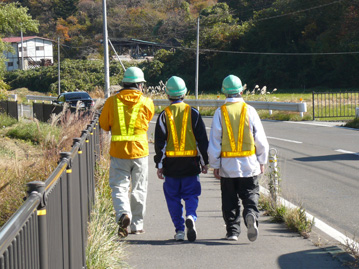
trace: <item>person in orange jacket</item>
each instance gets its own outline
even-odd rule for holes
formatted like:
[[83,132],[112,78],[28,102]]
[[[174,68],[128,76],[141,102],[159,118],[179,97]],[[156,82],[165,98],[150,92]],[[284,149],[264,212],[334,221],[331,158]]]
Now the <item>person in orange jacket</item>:
[[111,138],[110,153],[111,159],[109,181],[112,192],[113,205],[116,213],[116,221],[119,225],[118,234],[121,239],[128,235],[128,226],[130,226],[131,234],[140,234],[144,232],[144,218],[146,210],[146,203],[148,179],[148,156],[149,154],[147,132],[150,122],[154,115],[154,105],[151,99],[143,96],[143,89],[145,81],[143,71],[137,67],[130,67],[125,71],[123,81],[123,89],[115,95],[108,98],[105,103],[100,116],[99,121],[101,128],[106,131],[111,131]]

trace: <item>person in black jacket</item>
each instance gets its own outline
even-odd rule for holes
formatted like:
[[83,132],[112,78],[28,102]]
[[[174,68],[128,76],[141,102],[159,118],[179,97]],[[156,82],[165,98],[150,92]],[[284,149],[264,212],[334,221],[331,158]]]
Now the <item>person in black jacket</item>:
[[[158,117],[155,130],[155,153],[154,160],[156,164],[157,174],[160,179],[165,179],[163,187],[168,209],[175,227],[175,241],[183,241],[185,237],[185,224],[187,228],[187,239],[192,242],[196,240],[197,235],[195,224],[197,217],[196,211],[198,206],[199,197],[201,193],[201,187],[199,177],[200,172],[207,173],[208,167],[208,157],[207,152],[208,144],[208,140],[204,123],[198,110],[184,103],[183,100],[187,90],[185,83],[180,77],[173,76],[167,81],[165,91],[172,104],[165,108]],[[185,203],[186,221],[183,216],[183,211],[182,198]]]

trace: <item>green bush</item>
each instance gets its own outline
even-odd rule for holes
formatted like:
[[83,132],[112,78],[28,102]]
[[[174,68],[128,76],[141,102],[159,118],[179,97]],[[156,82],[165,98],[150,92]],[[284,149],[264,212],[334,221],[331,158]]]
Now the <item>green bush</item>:
[[11,138],[20,139],[25,141],[29,141],[34,144],[38,144],[42,143],[46,145],[46,142],[53,139],[58,140],[60,135],[60,128],[46,123],[43,123],[35,121],[37,122],[21,123],[17,124],[15,127],[6,132],[6,136]]
[[[67,59],[61,62],[60,71],[61,92],[80,90],[90,92],[96,87],[102,87],[104,84],[104,66],[102,61],[98,60],[71,60]],[[51,92],[55,94],[58,92],[58,65],[43,67],[34,69],[24,70],[19,70],[7,72],[5,76],[5,82],[9,84],[12,89],[27,87],[30,91],[47,92]],[[111,85],[118,84],[121,80],[123,76],[123,70],[121,64],[117,62],[112,62],[110,65],[110,81]]]
[[2,127],[2,128],[11,126],[16,123],[17,123],[17,120],[14,118],[7,115],[3,113],[0,113],[0,127]]
[[343,126],[347,127],[359,129],[359,118],[355,118],[354,120],[348,122]]

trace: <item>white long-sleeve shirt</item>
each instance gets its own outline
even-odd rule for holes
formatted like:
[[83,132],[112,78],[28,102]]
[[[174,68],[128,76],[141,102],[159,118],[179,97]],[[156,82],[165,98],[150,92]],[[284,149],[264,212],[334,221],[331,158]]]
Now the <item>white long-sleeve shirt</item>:
[[[221,109],[219,108],[216,110],[213,118],[209,141],[208,153],[209,155],[209,163],[212,168],[219,169],[219,175],[222,177],[236,178],[237,177],[250,177],[258,175],[261,173],[260,168],[260,164],[266,164],[268,159],[269,149],[269,145],[264,130],[263,126],[256,110],[251,106],[247,104],[247,112],[249,119],[250,129],[253,135],[255,144],[256,154],[248,157],[243,157],[221,158],[222,128]],[[227,98],[225,102],[244,102],[243,98]]]

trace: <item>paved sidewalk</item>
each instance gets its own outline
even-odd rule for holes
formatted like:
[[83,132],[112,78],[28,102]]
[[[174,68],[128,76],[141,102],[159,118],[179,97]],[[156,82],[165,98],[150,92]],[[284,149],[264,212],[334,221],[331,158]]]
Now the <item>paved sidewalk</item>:
[[[145,234],[128,236],[125,252],[129,255],[127,261],[130,267],[139,269],[156,268],[250,268],[288,268],[292,269],[303,268],[307,269],[314,268],[324,268],[328,269],[337,268],[346,268],[343,264],[343,260],[350,258],[345,254],[334,255],[341,250],[324,235],[320,235],[320,243],[326,242],[324,246],[318,247],[310,240],[301,238],[297,233],[292,233],[283,224],[271,223],[270,218],[262,214],[259,223],[259,238],[254,242],[250,242],[247,238],[247,230],[242,219],[242,231],[237,242],[224,240],[225,228],[221,212],[220,188],[219,183],[213,176],[212,171],[206,175],[201,174],[202,193],[197,213],[199,218],[196,223],[197,231],[197,240],[192,243],[186,241],[177,243],[173,238],[175,232],[167,208],[162,188],[163,181],[157,178],[153,160],[153,151],[149,158],[149,188],[147,204],[147,212],[145,220]],[[318,235],[314,232],[314,238]]]

